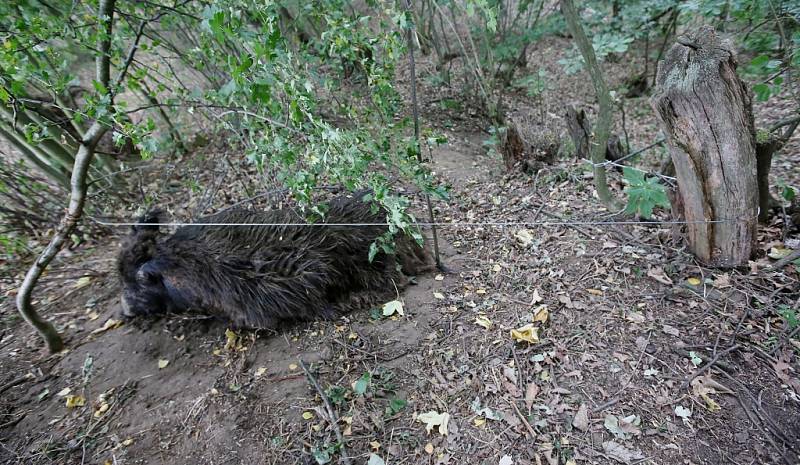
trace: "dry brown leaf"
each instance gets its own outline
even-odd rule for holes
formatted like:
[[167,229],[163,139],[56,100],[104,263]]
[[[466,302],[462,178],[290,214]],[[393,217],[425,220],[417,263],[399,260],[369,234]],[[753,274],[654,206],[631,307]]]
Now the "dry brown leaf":
[[536,383],[532,382],[527,385],[525,396],[525,402],[528,409],[531,409],[534,401],[540,391],[540,389]]
[[590,426],[589,423],[588,408],[585,403],[582,403],[579,408],[573,420],[572,425],[579,430],[583,432],[587,432]]
[[475,320],[475,323],[480,326],[488,330],[492,328],[493,324],[491,320],[487,317],[484,315],[478,315]]
[[663,332],[670,335],[677,337],[681,335],[678,329],[670,325],[664,324],[662,327]]
[[691,383],[694,394],[699,396],[716,393],[729,394],[733,394],[733,391],[713,379],[710,373],[709,374],[695,378]]
[[672,285],[673,281],[669,278],[661,267],[652,267],[648,270],[647,275],[657,281],[667,285]]
[[602,444],[604,452],[606,455],[620,462],[628,464],[645,458],[641,451],[629,449],[622,445],[613,441],[607,441]]
[[91,334],[99,334],[112,329],[115,329],[121,326],[124,323],[120,320],[117,320],[113,318],[109,318],[103,326],[92,331]]
[[549,313],[547,305],[542,305],[536,309],[535,314],[533,320],[535,322],[539,322],[543,323],[547,322],[549,317]]

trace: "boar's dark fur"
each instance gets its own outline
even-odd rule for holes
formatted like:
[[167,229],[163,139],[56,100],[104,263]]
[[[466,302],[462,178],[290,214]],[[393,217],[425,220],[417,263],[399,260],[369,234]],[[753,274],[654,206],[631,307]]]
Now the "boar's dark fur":
[[[398,237],[395,254],[378,253],[371,263],[368,259],[370,244],[387,230],[386,226],[353,227],[343,226],[289,226],[284,223],[304,223],[303,219],[291,209],[256,212],[234,209],[200,219],[197,223],[281,223],[275,226],[183,226],[167,239],[158,240],[158,226],[136,225],[126,239],[119,254],[117,264],[123,287],[122,298],[123,313],[126,317],[192,310],[227,318],[239,327],[271,328],[281,321],[329,319],[348,311],[377,303],[389,298],[408,281],[404,275],[412,275],[430,268],[429,254],[407,236]],[[373,211],[370,205],[357,197],[338,197],[330,202],[324,223],[383,223],[386,213]],[[151,212],[140,218],[139,223],[158,223],[158,213]]]

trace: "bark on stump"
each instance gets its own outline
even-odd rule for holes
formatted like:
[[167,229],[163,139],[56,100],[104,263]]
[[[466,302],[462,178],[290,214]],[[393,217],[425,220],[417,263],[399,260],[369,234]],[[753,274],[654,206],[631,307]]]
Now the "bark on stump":
[[[752,252],[757,230],[758,187],[756,180],[756,144],[750,91],[736,74],[736,57],[731,44],[717,37],[713,28],[704,27],[677,40],[659,65],[656,90],[650,102],[660,121],[676,171],[687,227],[688,246],[698,258],[711,266],[730,267],[746,265]],[[703,221],[722,221],[718,223],[691,223]]]
[[[583,109],[578,110],[573,106],[568,106],[564,117],[570,137],[575,147],[575,154],[577,159],[590,159],[590,142],[593,132],[592,125]],[[610,134],[607,143],[605,155],[605,159],[611,161],[616,161],[626,155],[620,138],[614,134]]]

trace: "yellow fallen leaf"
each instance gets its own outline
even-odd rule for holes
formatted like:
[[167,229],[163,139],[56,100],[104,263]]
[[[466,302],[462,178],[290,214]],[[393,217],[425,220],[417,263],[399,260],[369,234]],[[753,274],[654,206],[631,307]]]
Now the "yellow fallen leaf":
[[291,363],[288,368],[289,368],[289,370],[293,371],[297,370],[298,366],[297,364]]
[[403,303],[398,300],[393,300],[386,303],[382,306],[382,312],[384,316],[390,316],[395,314],[395,313],[401,316],[404,316],[404,312]]
[[122,325],[122,321],[114,319],[115,318],[110,318],[105,322],[103,326],[92,331],[91,334],[99,334],[109,330],[118,328]]
[[94,415],[95,418],[100,418],[109,408],[109,404],[105,402],[104,402],[95,410]]
[[433,454],[434,450],[434,446],[431,443],[427,443],[424,448],[425,452],[429,454],[429,455]]
[[701,394],[701,398],[706,402],[706,407],[709,411],[714,412],[719,411],[721,410],[721,406],[708,395],[706,394]]
[[91,321],[93,321],[99,318],[99,314],[97,312],[93,311],[87,314],[88,318]]
[[600,290],[596,289],[586,289],[586,291],[590,294],[597,296],[602,296],[603,294],[604,293]]
[[123,441],[122,442],[121,444],[126,447],[132,445],[134,441],[132,438],[128,438]]
[[486,290],[481,288],[476,290],[476,294],[486,294],[487,291]]
[[158,367],[159,369],[163,369],[167,367],[169,364],[170,363],[169,360],[165,359],[162,359],[158,360]]
[[779,247],[774,247],[769,250],[768,257],[777,260],[781,259],[787,256],[792,253],[792,250],[790,249]]
[[216,356],[218,356],[222,354],[222,353],[221,349],[217,348],[215,348],[212,350],[212,354]]
[[259,367],[255,372],[255,377],[259,377],[263,376],[266,372],[267,369],[264,367]]
[[80,407],[84,406],[86,401],[84,397],[80,395],[67,395],[66,398],[65,404],[67,408],[71,408]]
[[74,286],[75,289],[80,289],[87,286],[91,283],[92,278],[88,276],[84,276],[77,280]]
[[314,414],[313,413],[309,411],[305,411],[302,415],[302,418],[306,420],[310,420],[314,418]]
[[689,284],[693,286],[699,286],[702,282],[701,280],[695,277],[691,277],[687,279],[688,284]]
[[473,422],[475,426],[481,428],[485,426],[486,422],[486,421],[483,417],[477,416],[479,417],[474,418]]
[[548,307],[545,304],[536,309],[535,314],[533,320],[535,322],[539,322],[544,323],[548,321],[549,315]]
[[230,329],[226,329],[225,333],[226,337],[226,343],[224,347],[225,350],[235,350],[237,346],[238,336],[235,332]]
[[492,271],[495,272],[500,272],[501,270],[501,266],[498,264],[494,264],[492,268]]
[[434,298],[439,299],[437,300],[442,300],[446,297],[444,295],[438,292],[434,292],[433,294]]
[[513,340],[520,341],[524,341],[530,343],[539,343],[538,330],[533,324],[528,324],[519,328],[511,330],[511,336]]
[[524,247],[528,247],[532,244],[534,239],[532,234],[529,230],[525,229],[521,229],[514,235],[519,244]]
[[491,320],[487,317],[484,315],[478,315],[475,320],[475,323],[483,327],[488,330],[492,328],[493,324]]
[[447,429],[450,416],[448,412],[441,413],[434,411],[430,411],[417,416],[418,421],[425,423],[427,432],[430,433],[435,426],[438,427],[439,433],[445,436],[449,433]]
[[381,445],[381,443],[377,441],[373,441],[369,443],[372,450],[377,451],[380,449]]

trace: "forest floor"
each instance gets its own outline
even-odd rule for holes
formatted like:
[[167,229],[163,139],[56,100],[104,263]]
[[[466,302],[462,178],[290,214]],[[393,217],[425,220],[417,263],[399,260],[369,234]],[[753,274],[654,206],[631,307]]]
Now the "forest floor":
[[[660,223],[596,225],[586,223],[621,219],[598,208],[585,164],[569,157],[555,160],[536,175],[508,172],[499,156],[484,143],[489,137],[480,114],[459,105],[461,99],[424,84],[420,95],[425,124],[446,132],[450,142],[432,151],[435,173],[452,186],[450,201],[436,201],[437,219],[456,224],[438,229],[446,271],[421,276],[401,295],[406,315],[385,317],[378,311],[357,312],[339,320],[294,325],[274,334],[261,331],[228,332],[224,321],[176,317],[118,325],[119,290],[113,266],[118,236],[95,240],[62,255],[40,286],[38,307],[66,334],[68,350],[52,357],[43,354],[38,337],[15,314],[11,289],[0,309],[0,462],[32,464],[289,464],[338,463],[345,453],[353,464],[365,465],[373,453],[389,464],[707,464],[800,463],[800,340],[780,315],[781,309],[798,308],[800,271],[794,266],[767,272],[769,249],[783,245],[780,218],[759,231],[759,255],[748,270],[714,270],[698,264],[683,248],[677,227]],[[516,94],[506,100],[512,118],[529,135],[562,133],[564,104],[591,106],[593,99],[582,75],[564,77],[556,63],[565,46],[561,38],[543,40],[532,53],[554,78],[542,98]],[[626,101],[631,144],[640,148],[657,139],[658,130],[645,97]],[[178,194],[161,193],[179,216],[202,198],[151,175],[143,185],[147,190],[172,186]],[[774,165],[778,176],[799,184],[800,149],[794,140]],[[218,140],[203,148],[203,166],[223,166],[228,149]],[[332,402],[335,427],[319,394],[304,374],[302,360]],[[535,227],[463,226],[459,222],[548,222]],[[608,70],[611,83],[620,83],[634,64],[618,63]],[[242,197],[222,188],[214,200],[214,208],[230,204]],[[535,327],[529,342],[512,336],[512,329]],[[663,152],[657,150],[639,163],[656,167]],[[758,114],[774,118],[782,109],[758,107]],[[202,171],[183,171],[160,170],[184,179]],[[611,172],[611,182],[617,194],[622,188],[619,174]],[[346,439],[344,451],[335,450],[337,430]],[[421,77],[430,71],[423,60]],[[425,426],[447,419],[445,426]]]

